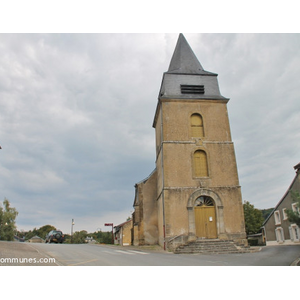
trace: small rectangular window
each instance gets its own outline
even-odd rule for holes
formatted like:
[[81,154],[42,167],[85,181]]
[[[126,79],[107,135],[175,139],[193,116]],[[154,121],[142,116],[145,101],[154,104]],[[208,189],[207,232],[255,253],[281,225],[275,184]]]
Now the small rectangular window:
[[299,212],[299,208],[297,207],[297,203],[292,203],[292,208],[293,212]]
[[277,242],[279,243],[283,243],[285,241],[284,237],[284,233],[282,228],[280,226],[278,229],[277,227],[275,231]]
[[292,224],[289,228],[290,237],[293,242],[299,242],[299,236],[300,236],[299,232],[299,228],[296,224]]
[[286,208],[283,208],[282,211],[283,216],[283,220],[287,220],[288,218],[286,211]]
[[181,85],[181,93],[184,94],[204,94],[205,90],[204,89],[204,85]]
[[275,221],[275,225],[277,225],[281,224],[280,213],[279,211],[275,211],[274,214]]

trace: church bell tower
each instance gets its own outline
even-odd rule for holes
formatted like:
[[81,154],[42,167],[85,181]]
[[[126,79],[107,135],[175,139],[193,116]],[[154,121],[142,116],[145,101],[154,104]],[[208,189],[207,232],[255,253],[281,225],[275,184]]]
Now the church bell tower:
[[172,244],[177,245],[198,239],[216,239],[233,240],[241,244],[246,244],[246,239],[241,191],[238,176],[234,147],[231,136],[227,107],[229,99],[222,96],[219,89],[217,74],[205,71],[187,42],[184,36],[180,34],[177,43],[168,71],[164,73],[158,99],[153,125],[156,135],[156,192],[158,243],[166,248]]

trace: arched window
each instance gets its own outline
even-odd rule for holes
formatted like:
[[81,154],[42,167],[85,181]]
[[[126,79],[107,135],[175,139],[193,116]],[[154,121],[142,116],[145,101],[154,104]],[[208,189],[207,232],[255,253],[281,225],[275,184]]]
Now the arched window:
[[197,177],[208,177],[208,171],[207,156],[205,152],[201,150],[196,150],[198,151],[195,151],[193,156],[194,172],[194,176]]
[[194,114],[192,114],[190,119],[191,131],[191,136],[194,137],[203,137],[204,135],[203,120],[201,115],[196,113]]
[[201,207],[214,206],[214,202],[212,198],[208,196],[201,196],[197,198],[194,205],[196,207]]

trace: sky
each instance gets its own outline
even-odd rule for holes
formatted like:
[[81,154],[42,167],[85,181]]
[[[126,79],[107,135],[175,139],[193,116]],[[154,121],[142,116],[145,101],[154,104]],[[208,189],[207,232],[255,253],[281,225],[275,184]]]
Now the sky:
[[[178,37],[178,33],[66,34],[27,34],[1,33],[0,38],[0,146],[0,199],[7,198],[19,213],[16,223],[19,230],[28,230],[50,224],[68,233],[71,229],[71,220],[75,220],[74,231],[85,230],[89,232],[110,230],[103,223],[119,224],[125,221],[133,213],[134,185],[149,175],[155,167],[155,137],[152,125],[163,72],[167,71]],[[259,209],[274,207],[287,190],[295,175],[293,166],[300,162],[300,102],[299,89],[300,67],[300,34],[290,34],[217,34],[183,33],[205,70],[217,73],[221,94],[229,98],[228,109],[232,138],[235,148],[240,184],[242,188],[243,201],[248,201]]]

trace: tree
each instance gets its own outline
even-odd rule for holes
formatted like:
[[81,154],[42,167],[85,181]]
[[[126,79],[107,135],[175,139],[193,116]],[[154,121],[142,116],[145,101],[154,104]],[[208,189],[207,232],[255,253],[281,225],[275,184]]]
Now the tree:
[[266,209],[261,209],[262,215],[265,221],[267,219],[270,214],[271,214],[274,209],[275,208],[270,208]]
[[262,212],[258,209],[255,208],[254,205],[251,204],[247,201],[245,201],[243,205],[244,211],[245,222],[246,232],[247,235],[252,234],[254,234],[259,232],[264,220],[262,214]]
[[100,243],[103,244],[112,244],[112,232],[110,231],[106,232],[98,231],[96,232],[87,234],[90,236],[91,236]]
[[0,240],[13,241],[15,230],[16,232],[15,220],[18,214],[18,211],[14,208],[10,207],[10,203],[8,199],[5,198],[3,202],[3,207],[0,207]]
[[56,227],[55,227],[51,225],[45,225],[41,227],[40,227],[37,232],[37,235],[42,238],[45,239],[47,234],[52,230],[56,230]]
[[56,230],[56,228],[54,226],[50,225],[44,225],[38,229],[34,228],[33,230],[28,231],[25,235],[25,239],[27,240],[33,237],[34,236],[38,236],[44,239],[45,239],[47,234],[52,230]]
[[297,204],[296,205],[297,209],[295,211],[288,209],[286,209],[286,211],[288,218],[289,222],[294,223],[296,223],[300,228],[300,215],[299,211],[300,205],[300,193],[297,191],[292,191],[292,190],[290,191],[293,202]]
[[72,239],[72,243],[76,244],[80,244],[85,243],[85,240],[88,234],[87,231],[83,230],[82,229],[79,233],[78,231],[73,234]]

